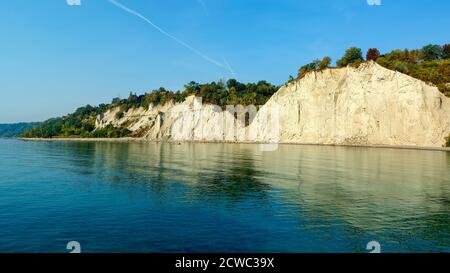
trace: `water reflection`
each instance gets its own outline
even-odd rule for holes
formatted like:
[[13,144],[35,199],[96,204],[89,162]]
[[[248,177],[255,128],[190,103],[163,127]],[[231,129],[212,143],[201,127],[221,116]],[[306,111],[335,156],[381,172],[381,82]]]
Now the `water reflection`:
[[[258,145],[230,144],[183,144],[88,142],[50,142],[46,143],[28,143],[29,153],[46,159],[51,168],[58,168],[67,173],[86,178],[80,187],[87,187],[97,184],[115,189],[130,189],[148,192],[152,198],[163,196],[162,202],[179,202],[198,203],[205,207],[231,207],[234,216],[237,208],[257,215],[259,208],[267,214],[264,224],[277,236],[298,243],[291,247],[296,251],[306,251],[312,247],[308,240],[289,236],[316,236],[324,242],[328,241],[340,246],[333,250],[361,251],[366,241],[378,240],[387,246],[387,251],[449,251],[450,203],[450,153],[429,151],[388,149],[283,145],[275,152],[261,152]],[[274,225],[276,217],[282,218],[286,228]],[[316,245],[317,252],[325,250]]]

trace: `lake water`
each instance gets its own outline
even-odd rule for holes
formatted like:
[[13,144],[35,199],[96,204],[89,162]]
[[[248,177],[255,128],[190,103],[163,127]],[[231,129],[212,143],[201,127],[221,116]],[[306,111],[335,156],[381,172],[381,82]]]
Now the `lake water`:
[[25,142],[14,140],[0,140],[0,252],[66,252],[67,241],[79,241],[83,252],[366,252],[367,243],[374,240],[380,243],[382,252],[450,252],[450,152],[370,148],[281,145],[275,152],[261,152],[258,145],[222,144],[180,144],[89,142]]

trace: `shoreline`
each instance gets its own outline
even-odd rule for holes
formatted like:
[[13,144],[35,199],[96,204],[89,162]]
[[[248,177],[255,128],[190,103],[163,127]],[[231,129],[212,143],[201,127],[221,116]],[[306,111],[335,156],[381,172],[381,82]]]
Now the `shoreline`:
[[[132,142],[143,143],[159,143],[178,144],[176,145],[185,144],[206,144],[210,143],[219,144],[219,143],[226,144],[275,144],[275,143],[252,142],[214,141],[176,141],[152,140],[141,138],[135,138],[127,137],[125,138],[11,138],[13,139],[23,141],[37,141],[60,142],[105,142],[128,143]],[[424,147],[416,146],[394,145],[370,145],[334,144],[301,143],[283,142],[276,143],[276,144],[283,145],[294,145],[315,146],[342,147],[365,148],[375,148],[394,149],[413,150],[436,151],[450,152],[450,147]]]

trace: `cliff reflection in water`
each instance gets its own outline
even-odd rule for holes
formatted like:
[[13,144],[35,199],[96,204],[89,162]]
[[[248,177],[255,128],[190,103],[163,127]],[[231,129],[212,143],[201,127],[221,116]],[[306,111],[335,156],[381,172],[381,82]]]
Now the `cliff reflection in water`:
[[[49,144],[53,147],[44,151],[57,156],[68,163],[67,171],[79,175],[92,177],[89,183],[109,183],[112,188],[138,188],[167,197],[166,202],[171,202],[170,198],[180,199],[184,202],[202,202],[205,207],[221,204],[228,208],[237,202],[247,202],[248,206],[272,206],[271,214],[267,216],[267,221],[280,215],[288,220],[295,230],[291,234],[298,236],[312,232],[326,241],[341,243],[346,250],[360,251],[369,240],[379,240],[387,251],[419,251],[424,250],[449,251],[450,201],[450,153],[429,151],[389,149],[313,146],[281,145],[276,152],[261,152],[258,145],[242,144],[166,144],[156,143],[62,142]],[[344,234],[343,238],[336,239],[337,233]],[[306,251],[308,246],[303,242],[304,248],[297,251]],[[288,233],[282,238],[290,238]],[[338,251],[343,248],[329,249]]]

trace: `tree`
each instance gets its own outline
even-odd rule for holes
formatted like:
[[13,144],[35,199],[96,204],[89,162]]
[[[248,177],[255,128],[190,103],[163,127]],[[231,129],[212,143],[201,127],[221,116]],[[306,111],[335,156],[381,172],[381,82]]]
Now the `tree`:
[[450,44],[445,44],[443,47],[443,54],[442,58],[445,59],[450,59]]
[[322,59],[323,60],[316,59],[312,62],[305,65],[300,68],[298,72],[298,79],[300,79],[304,77],[308,72],[321,70],[327,68],[331,63],[331,58],[327,56]]
[[370,48],[367,52],[366,56],[366,60],[371,60],[375,61],[380,57],[380,53],[378,49],[374,48]]
[[314,71],[318,69],[319,69],[321,61],[316,59],[312,62],[301,67],[298,72],[298,78],[300,79],[304,77],[308,72]]
[[354,47],[350,47],[352,48],[347,49],[345,55],[340,59],[339,59],[336,63],[338,67],[344,67],[350,64],[356,64],[360,63],[364,60],[362,56],[362,51],[360,48]]
[[443,48],[441,47],[442,46],[429,44],[429,45],[423,47],[422,50],[422,57],[424,61],[432,61],[437,60],[442,58],[443,54]]
[[238,83],[236,79],[229,79],[226,84],[228,88],[232,88],[237,86]]
[[326,58],[325,56],[319,64],[319,68],[321,69],[324,69],[330,66],[332,59],[330,57],[326,56]]
[[113,98],[112,103],[113,104],[120,104],[121,100],[119,97],[115,97],[117,98]]

